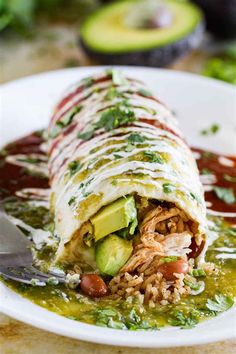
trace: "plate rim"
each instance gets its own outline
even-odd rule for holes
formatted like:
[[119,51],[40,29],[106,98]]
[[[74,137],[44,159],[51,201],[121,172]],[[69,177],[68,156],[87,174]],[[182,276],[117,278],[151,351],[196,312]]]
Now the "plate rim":
[[[207,331],[199,338],[198,333],[194,333],[196,329],[191,329],[186,332],[181,332],[186,334],[184,341],[175,336],[170,336],[167,342],[167,338],[162,339],[159,331],[154,333],[158,336],[153,335],[151,343],[149,336],[144,334],[151,333],[150,331],[140,331],[132,332],[98,327],[94,325],[89,325],[79,321],[76,321],[78,333],[70,333],[70,328],[65,325],[63,329],[60,324],[56,329],[57,321],[53,321],[54,317],[64,321],[75,322],[39,306],[10,289],[0,281],[0,298],[2,293],[1,288],[7,293],[12,293],[23,301],[29,302],[32,306],[37,307],[43,312],[48,313],[52,316],[52,320],[47,324],[45,319],[37,318],[36,320],[29,314],[10,306],[4,305],[4,300],[0,305],[0,311],[5,314],[38,328],[57,334],[90,342],[103,344],[134,347],[153,348],[175,347],[184,346],[205,344],[217,341],[236,338],[236,333],[227,327],[220,329],[209,336]],[[121,66],[90,66],[55,70],[39,73],[3,83],[0,88],[0,94],[5,88],[10,89],[16,85],[20,85],[26,81],[31,80],[38,80],[42,77],[54,75],[61,75],[66,72],[84,72],[84,75],[91,71],[109,68],[115,68],[134,71],[156,71],[163,74],[170,75],[175,75],[189,79],[204,82],[211,85],[220,87],[229,92],[236,92],[236,87],[228,83],[225,83],[215,79],[200,76],[196,74],[168,69],[153,68],[142,66]],[[182,329],[170,327],[160,330],[177,334]],[[131,335],[135,333],[143,334],[138,339],[137,335]],[[236,308],[232,308],[231,312],[236,314]],[[218,318],[224,316],[224,313],[216,317]],[[213,320],[210,319],[203,322],[204,323]],[[83,333],[79,334],[79,328]],[[198,329],[201,325],[201,322],[197,327]],[[105,334],[101,335],[102,331]]]

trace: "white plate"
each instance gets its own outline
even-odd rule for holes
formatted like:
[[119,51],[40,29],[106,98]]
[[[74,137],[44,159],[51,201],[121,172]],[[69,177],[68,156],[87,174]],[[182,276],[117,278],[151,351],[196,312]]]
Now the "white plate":
[[[129,75],[145,81],[154,92],[176,112],[182,129],[188,142],[192,145],[231,155],[236,153],[235,125],[236,115],[236,91],[232,86],[212,80],[185,73],[147,68],[129,67],[121,67]],[[36,305],[16,294],[0,283],[0,311],[24,322],[58,334],[93,342],[123,346],[146,347],[165,347],[200,344],[232,338],[236,336],[236,312],[235,308],[228,311],[217,317],[204,322],[189,330],[183,330],[173,327],[163,329],[159,331],[124,331],[98,327],[85,324],[62,317],[48,311]],[[1,111],[0,140],[1,145],[32,131],[46,126],[49,120],[51,110],[65,88],[70,84],[101,69],[97,66],[88,68],[70,69],[46,73],[19,80],[3,85],[1,89],[2,105]],[[214,122],[220,125],[220,132],[214,136],[204,137],[200,135],[199,130],[210,127]]]

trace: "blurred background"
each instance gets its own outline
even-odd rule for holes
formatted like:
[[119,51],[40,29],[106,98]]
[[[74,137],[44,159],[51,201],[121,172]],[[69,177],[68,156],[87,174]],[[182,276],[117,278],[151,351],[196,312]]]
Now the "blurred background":
[[167,68],[192,72],[211,77],[236,85],[236,0],[157,0],[118,0],[114,1],[90,0],[0,0],[0,83],[21,77],[45,71],[73,67],[104,64],[141,65]]

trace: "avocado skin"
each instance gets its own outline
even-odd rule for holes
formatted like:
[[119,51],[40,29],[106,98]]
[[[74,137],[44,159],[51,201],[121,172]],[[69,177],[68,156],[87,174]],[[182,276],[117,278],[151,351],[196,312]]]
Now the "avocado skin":
[[206,19],[207,29],[214,34],[219,37],[226,38],[236,38],[236,0],[193,0],[198,6],[202,8],[202,9],[205,14]]
[[203,22],[198,25],[194,31],[187,36],[176,42],[160,47],[149,50],[139,51],[125,52],[121,54],[114,53],[114,54],[101,53],[93,50],[88,47],[84,42],[82,38],[79,39],[80,44],[89,57],[94,60],[103,64],[114,65],[129,65],[157,67],[163,67],[168,65],[172,63],[181,57],[185,55],[192,49],[196,48],[199,44],[202,38],[205,26]]

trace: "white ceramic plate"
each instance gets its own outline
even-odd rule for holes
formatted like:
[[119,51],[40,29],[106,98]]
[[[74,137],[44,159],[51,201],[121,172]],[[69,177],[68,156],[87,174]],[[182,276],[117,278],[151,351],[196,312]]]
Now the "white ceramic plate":
[[[236,91],[232,86],[208,79],[185,73],[147,68],[129,67],[121,68],[129,75],[145,81],[153,91],[175,111],[180,122],[181,127],[188,141],[192,145],[231,155],[236,153],[235,125],[236,121]],[[62,317],[48,311],[36,305],[16,294],[0,283],[0,311],[24,322],[58,334],[93,342],[115,345],[141,347],[165,347],[200,344],[232,338],[236,336],[236,308],[232,309],[215,318],[204,322],[189,330],[183,330],[173,327],[163,329],[159,331],[124,331],[98,327],[85,324]],[[1,96],[2,102],[0,128],[0,144],[2,145],[34,130],[45,127],[49,120],[51,110],[65,88],[70,84],[101,69],[97,66],[88,68],[70,69],[46,73],[19,80],[3,85],[1,89]],[[199,130],[210,127],[214,122],[220,125],[220,132],[214,136],[204,137],[200,135]]]

